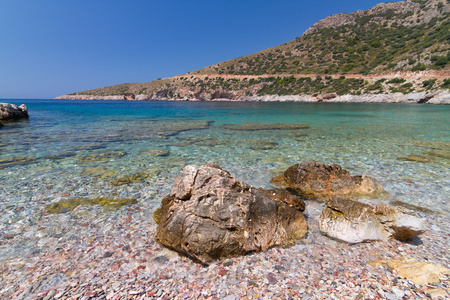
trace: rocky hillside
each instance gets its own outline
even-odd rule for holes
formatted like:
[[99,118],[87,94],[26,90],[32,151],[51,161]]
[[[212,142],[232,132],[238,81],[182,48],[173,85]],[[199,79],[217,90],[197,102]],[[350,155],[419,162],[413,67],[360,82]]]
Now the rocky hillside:
[[450,89],[450,0],[407,0],[400,2],[379,4],[366,11],[359,11],[349,14],[339,14],[328,17],[316,23],[301,36],[287,43],[250,55],[212,65],[191,73],[146,83],[124,84],[65,95],[57,98],[70,99],[128,99],[215,100],[219,99],[238,100],[254,100],[269,95],[288,95],[307,96],[328,94],[343,95],[410,93],[417,92],[428,93]]

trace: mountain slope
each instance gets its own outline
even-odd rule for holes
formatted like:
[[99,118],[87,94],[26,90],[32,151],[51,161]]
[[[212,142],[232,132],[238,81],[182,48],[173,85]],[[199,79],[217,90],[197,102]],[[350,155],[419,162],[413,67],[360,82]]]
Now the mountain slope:
[[119,98],[128,93],[127,99],[173,99],[206,100],[222,99],[243,100],[256,96],[273,95],[304,95],[318,93],[356,94],[401,92],[405,94],[415,91],[431,91],[450,88],[450,0],[409,0],[395,3],[382,3],[366,11],[357,11],[351,14],[339,14],[328,17],[316,23],[301,36],[287,43],[246,56],[219,63],[187,74],[148,83],[125,84],[66,95],[58,98],[70,99]]
[[370,74],[397,71],[436,69],[449,69],[450,17],[450,5],[439,0],[417,0],[392,3],[382,3],[367,11],[358,11],[351,14],[340,14],[331,16],[320,21],[307,30],[303,35],[290,42],[247,56],[231,60],[196,71],[194,74],[278,74],[282,73],[297,74],[313,73],[326,74],[345,74],[349,73]]

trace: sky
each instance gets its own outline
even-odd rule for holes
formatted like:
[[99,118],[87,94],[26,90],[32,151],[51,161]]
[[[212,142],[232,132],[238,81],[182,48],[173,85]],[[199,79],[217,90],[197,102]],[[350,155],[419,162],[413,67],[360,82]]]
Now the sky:
[[16,0],[0,0],[0,99],[47,99],[69,93],[129,82],[145,82],[186,73],[223,61],[250,54],[293,40],[316,22],[330,15],[338,13],[350,13],[360,9],[366,10],[383,1],[371,0],[216,0]]

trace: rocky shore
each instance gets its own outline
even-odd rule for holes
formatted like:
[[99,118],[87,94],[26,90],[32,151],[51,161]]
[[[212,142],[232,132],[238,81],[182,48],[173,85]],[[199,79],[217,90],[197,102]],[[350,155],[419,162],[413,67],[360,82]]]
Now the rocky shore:
[[[285,95],[281,96],[277,95],[251,96],[241,96],[232,99],[228,98],[216,98],[206,101],[238,101],[261,102],[306,102],[310,103],[319,102],[342,103],[420,103],[450,105],[450,91],[440,91],[435,93],[420,92],[407,94],[398,93],[386,94],[340,95],[333,94],[329,95]],[[174,98],[155,95],[134,95],[133,100],[128,99],[123,95],[106,96],[84,95],[64,95],[54,98],[60,100],[117,100],[140,101],[148,100],[155,101],[161,100],[164,101],[205,101],[197,98]]]

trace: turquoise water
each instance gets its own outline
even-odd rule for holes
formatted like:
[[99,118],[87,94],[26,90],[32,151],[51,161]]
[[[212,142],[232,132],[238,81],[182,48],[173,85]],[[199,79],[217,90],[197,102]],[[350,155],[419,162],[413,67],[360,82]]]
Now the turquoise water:
[[[353,174],[371,175],[380,181],[390,195],[386,202],[399,201],[448,213],[450,188],[450,106],[402,104],[263,103],[203,102],[141,102],[107,101],[3,100],[11,103],[28,105],[30,117],[28,121],[8,123],[0,130],[0,230],[26,223],[47,204],[69,197],[133,197],[151,209],[157,208],[162,197],[170,190],[175,177],[185,165],[214,161],[237,177],[255,186],[269,187],[270,178],[297,162],[315,160],[326,163],[338,163]],[[241,130],[227,129],[225,124],[241,124],[247,122],[301,124],[308,124],[310,129],[282,130]],[[115,179],[140,172],[148,174],[142,181],[121,185],[111,184]]]

